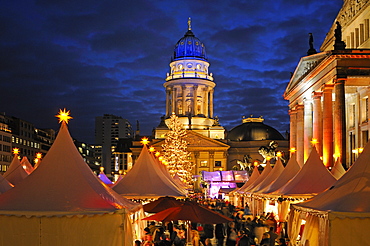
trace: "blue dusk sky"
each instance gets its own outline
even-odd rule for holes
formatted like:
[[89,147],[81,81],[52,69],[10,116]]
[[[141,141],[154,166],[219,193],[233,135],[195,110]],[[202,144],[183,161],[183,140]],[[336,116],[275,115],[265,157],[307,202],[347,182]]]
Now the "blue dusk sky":
[[136,130],[136,120],[140,122],[141,135],[150,135],[153,128],[159,125],[161,115],[165,115],[165,91],[163,85],[176,42],[183,37],[187,29],[188,17],[192,18],[192,31],[205,45],[210,66],[209,71],[213,74],[216,84],[214,96],[214,115],[218,115],[220,124],[229,130],[240,124],[243,115],[263,116],[266,123],[283,133],[289,130],[288,102],[282,97],[290,78],[301,57],[309,50],[308,33],[314,33],[314,48],[318,51],[342,4],[343,0],[263,0],[226,1],[222,0],[134,0],[16,0],[1,1],[0,16],[0,50],[1,112],[29,121],[39,128],[58,128],[58,122],[55,116],[61,107],[69,110],[74,118],[69,124],[71,135],[81,142],[94,143],[95,116],[113,114],[128,119]]

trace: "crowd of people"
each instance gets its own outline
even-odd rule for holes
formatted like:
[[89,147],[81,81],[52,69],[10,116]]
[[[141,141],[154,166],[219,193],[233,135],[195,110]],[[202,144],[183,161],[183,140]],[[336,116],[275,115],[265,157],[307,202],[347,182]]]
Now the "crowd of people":
[[266,246],[287,245],[284,233],[278,231],[277,222],[273,213],[263,213],[258,216],[253,217],[247,204],[243,209],[236,208],[229,203],[222,200],[217,200],[213,199],[198,201],[203,205],[232,219],[229,223],[219,224],[214,225],[210,224],[201,224],[193,223],[188,226],[180,224],[176,221],[157,224],[153,220],[145,229],[145,235],[143,239],[136,242],[138,246],[184,246],[189,243],[195,246]]

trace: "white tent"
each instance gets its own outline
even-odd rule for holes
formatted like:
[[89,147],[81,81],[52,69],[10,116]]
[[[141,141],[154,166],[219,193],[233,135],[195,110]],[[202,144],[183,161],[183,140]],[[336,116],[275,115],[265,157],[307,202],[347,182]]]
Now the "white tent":
[[84,161],[76,148],[68,131],[67,124],[63,121],[57,138],[40,165],[28,177],[11,189],[0,195],[0,246],[15,245],[52,245],[56,246],[75,245],[132,245],[133,235],[129,213],[140,209],[141,205],[130,201],[120,196],[108,187],[102,184]]
[[243,184],[243,187],[238,191],[241,193],[247,193],[252,189],[258,185],[260,183],[268,176],[272,169],[270,162],[268,161],[264,169],[261,173],[259,177],[253,182],[252,182],[247,186],[245,188]]
[[363,152],[349,170],[336,182],[326,191],[303,203],[292,205],[292,209],[290,213],[290,223],[289,228],[293,239],[297,234],[303,217],[307,220],[302,237],[303,244],[307,239],[310,245],[334,246],[361,245],[369,245],[368,230],[370,227],[370,169],[369,161],[370,157],[370,144],[367,144]]
[[134,198],[138,199],[147,198],[158,198],[163,196],[184,197],[187,195],[187,191],[181,187],[178,186],[174,180],[165,173],[151,155],[148,150],[147,146],[144,145],[140,154],[138,158],[130,171],[118,182],[116,182],[112,188],[114,190],[121,195],[128,198]]
[[[266,199],[276,201],[278,202],[278,216],[280,221],[285,221],[289,211],[289,205],[292,203],[297,203],[310,198],[325,190],[331,186],[336,180],[324,165],[321,160],[315,148],[313,148],[306,162],[300,170],[294,175],[294,173],[299,167],[293,162],[293,165],[285,167],[286,173],[282,172],[278,180],[279,184],[282,184],[284,180],[288,181],[278,189],[270,193],[260,193],[254,194],[254,200],[258,199],[262,200]],[[290,179],[293,174],[294,177]],[[295,161],[294,157],[292,161]],[[283,175],[287,175],[284,178]],[[276,187],[279,185],[273,185]]]
[[16,185],[21,182],[27,177],[28,177],[28,174],[20,163],[18,154],[15,154],[11,163],[9,167],[3,176],[11,183],[14,185]]
[[296,160],[295,155],[292,155],[288,162],[286,166],[278,178],[263,189],[259,190],[259,193],[269,193],[273,192],[277,190],[287,183],[298,173],[301,167],[300,166]]
[[286,184],[271,194],[287,197],[311,197],[325,190],[331,186],[336,180],[328,170],[323,163],[320,158],[317,152],[316,148],[313,148],[306,162],[297,174]]
[[333,167],[331,171],[332,174],[337,180],[341,178],[346,171],[343,166],[342,163],[341,163],[339,158],[338,158]]
[[252,172],[252,174],[246,183],[241,187],[234,190],[233,192],[236,192],[241,193],[256,180],[257,180],[260,175],[260,174],[258,170],[257,166],[255,166]]
[[261,181],[258,185],[253,188],[248,191],[252,193],[258,192],[265,188],[273,182],[280,176],[284,169],[284,167],[282,163],[280,158],[279,157],[275,164],[273,169],[269,173],[264,180]]
[[0,193],[3,193],[7,191],[13,187],[14,187],[13,185],[0,174]]

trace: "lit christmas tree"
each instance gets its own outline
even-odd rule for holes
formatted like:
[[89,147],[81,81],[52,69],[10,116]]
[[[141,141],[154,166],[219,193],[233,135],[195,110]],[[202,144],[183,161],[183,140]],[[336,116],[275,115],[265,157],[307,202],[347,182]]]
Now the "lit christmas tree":
[[170,130],[166,135],[165,143],[162,146],[163,153],[163,157],[169,171],[172,176],[176,174],[187,184],[192,184],[192,170],[194,165],[188,160],[190,154],[187,150],[188,143],[185,139],[186,135],[186,131],[183,127],[182,123],[179,121],[177,116],[173,113],[167,125]]

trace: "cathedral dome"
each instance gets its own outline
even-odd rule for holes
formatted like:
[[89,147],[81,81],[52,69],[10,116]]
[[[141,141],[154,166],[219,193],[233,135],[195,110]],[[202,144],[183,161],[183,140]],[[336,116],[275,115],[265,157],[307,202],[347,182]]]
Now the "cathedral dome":
[[193,59],[198,59],[207,61],[206,53],[204,44],[196,37],[195,36],[189,26],[189,29],[185,34],[176,44],[174,51],[174,60]]
[[243,120],[243,124],[237,126],[230,130],[228,134],[227,139],[234,141],[245,141],[268,140],[285,140],[281,133],[274,128],[263,123],[263,118],[248,118]]

